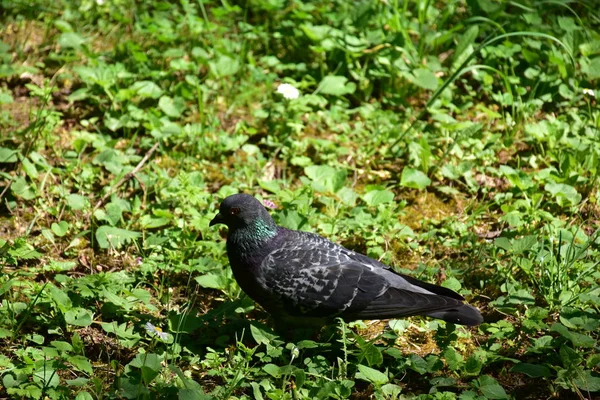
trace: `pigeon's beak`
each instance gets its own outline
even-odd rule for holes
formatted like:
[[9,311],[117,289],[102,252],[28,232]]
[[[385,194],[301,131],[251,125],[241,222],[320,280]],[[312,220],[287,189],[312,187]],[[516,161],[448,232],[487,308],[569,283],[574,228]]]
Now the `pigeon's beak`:
[[213,226],[217,224],[221,224],[225,223],[223,216],[221,213],[217,213],[215,217],[210,221],[209,226]]

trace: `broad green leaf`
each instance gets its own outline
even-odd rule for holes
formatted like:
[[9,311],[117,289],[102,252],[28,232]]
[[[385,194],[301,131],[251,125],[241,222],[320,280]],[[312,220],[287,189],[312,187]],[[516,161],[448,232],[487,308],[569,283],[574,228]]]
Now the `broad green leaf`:
[[381,351],[374,343],[368,342],[360,336],[356,335],[355,337],[357,341],[358,345],[360,349],[360,356],[365,358],[369,366],[377,366],[382,364],[383,360],[383,356]]
[[305,173],[313,182],[312,187],[319,192],[327,192],[334,193],[341,189],[345,182],[347,174],[345,170],[341,170],[325,165],[314,165],[303,168]]
[[[66,379],[65,381],[69,386],[82,387],[86,386],[88,383],[89,379],[82,377],[78,377],[74,379]],[[85,399],[91,399],[91,397],[82,397]],[[82,393],[88,393],[86,392],[79,392]],[[80,397],[76,397],[77,400]]]
[[228,56],[222,55],[217,58],[216,62],[211,62],[209,63],[211,71],[215,76],[220,77],[225,77],[229,76],[234,75],[239,71],[240,65],[239,61]]
[[422,172],[418,170],[410,168],[404,168],[402,172],[401,181],[401,186],[418,189],[423,189],[431,184],[431,180]]
[[542,365],[527,363],[519,363],[511,368],[511,372],[523,373],[523,374],[527,375],[532,378],[546,377],[550,377],[551,373],[549,369]]
[[25,157],[24,156],[21,160],[21,165],[23,169],[29,178],[33,181],[37,180],[39,176],[36,166],[29,159]]
[[205,288],[215,289],[220,290],[225,290],[228,286],[228,279],[222,274],[218,274],[209,273],[196,277],[195,280],[199,285]]
[[30,200],[35,199],[37,195],[35,189],[30,185],[29,185],[24,177],[17,177],[13,182],[11,186],[11,190],[15,196],[19,197],[25,200]]
[[473,45],[478,36],[479,32],[479,25],[475,24],[467,29],[461,36],[458,41],[453,57],[453,66],[457,66],[464,62],[469,55],[473,52]]
[[582,355],[578,352],[571,348],[565,344],[560,346],[559,352],[560,358],[562,362],[563,366],[569,369],[573,369],[579,366],[579,365],[583,360]]
[[129,90],[133,91],[136,95],[142,98],[151,98],[155,99],[160,97],[162,95],[163,91],[158,85],[151,81],[137,81],[130,86]]
[[557,202],[560,206],[577,205],[581,201],[582,197],[575,188],[569,185],[560,183],[556,184],[549,183],[545,185],[544,189],[551,194],[556,198]]
[[159,373],[162,369],[162,363],[163,359],[159,355],[152,353],[142,353],[144,354],[139,354],[128,364],[133,367],[139,368],[143,378],[147,382],[152,381]]
[[478,386],[481,393],[489,399],[507,399],[508,397],[504,389],[498,383],[492,376],[485,375],[478,379]]
[[481,358],[475,355],[471,355],[467,360],[465,364],[465,372],[470,375],[472,375],[479,376],[483,365]]
[[512,252],[515,254],[521,254],[524,252],[532,249],[538,241],[538,237],[534,235],[528,235],[521,238],[516,239],[512,241]]
[[73,349],[72,345],[70,343],[62,341],[51,341],[51,345],[56,348],[60,351],[67,352],[71,352]]
[[179,118],[182,114],[186,107],[185,102],[179,97],[173,98],[169,96],[162,96],[159,100],[158,106],[166,115],[172,118]]
[[319,91],[321,94],[325,94],[337,96],[341,96],[352,93],[356,90],[356,84],[352,82],[348,82],[347,78],[343,76],[327,75],[329,76],[324,77],[319,86]]
[[559,334],[572,342],[573,346],[578,347],[594,347],[596,341],[591,337],[583,334],[572,332],[563,325],[559,323],[554,323],[551,327],[550,331],[554,332],[558,332]]
[[57,41],[60,46],[64,48],[70,48],[79,49],[82,45],[86,43],[86,39],[82,36],[74,32],[63,32],[59,37]]
[[69,194],[66,199],[67,201],[67,205],[73,210],[82,210],[88,206],[89,206],[89,200],[85,197],[81,195],[75,194]]
[[93,318],[93,313],[86,309],[77,307],[69,310],[65,313],[65,322],[68,324],[78,326],[88,326],[92,324]]
[[358,367],[358,371],[355,376],[358,380],[359,379],[365,380],[379,386],[383,385],[389,382],[389,379],[387,375],[375,369],[366,366],[359,363]]
[[60,377],[57,371],[47,366],[45,366],[33,373],[33,381],[37,383],[43,387],[50,387],[54,388],[58,386],[60,382]]
[[[79,392],[75,398],[75,400],[94,400],[94,398],[90,393],[86,391],[81,391],[83,392]],[[78,385],[74,385],[71,383],[69,383],[69,385],[74,386],[80,386]],[[66,381],[68,382],[72,382],[75,380],[70,380],[72,381]],[[87,383],[87,380],[84,381]]]
[[589,370],[584,370],[583,375],[579,374],[575,377],[573,381],[578,388],[584,391],[588,392],[600,392],[600,375],[596,374]]
[[273,377],[275,378],[279,378],[281,375],[280,367],[277,366],[273,364],[269,363],[270,364],[266,364],[263,368],[263,370]]
[[182,388],[178,390],[177,399],[180,400],[213,400],[215,397],[205,394],[201,388]]
[[433,72],[428,69],[424,68],[420,68],[413,71],[414,78],[414,82],[416,85],[429,90],[435,90],[438,85],[438,79]]
[[18,157],[17,156],[18,152],[14,150],[8,148],[2,147],[0,147],[0,163],[13,163],[18,161]]
[[267,344],[272,342],[277,336],[267,331],[265,327],[260,327],[255,323],[251,323],[250,327],[252,336],[258,344]]
[[586,74],[588,79],[592,80],[596,80],[600,79],[600,56],[596,56],[590,61],[583,62],[581,68],[582,72]]
[[445,287],[454,291],[458,291],[460,290],[462,286],[460,282],[456,278],[452,277],[450,277],[443,282],[441,286]]
[[51,228],[52,232],[58,237],[62,237],[66,235],[69,229],[69,224],[65,221],[61,221],[58,223],[52,223]]
[[92,365],[85,356],[77,355],[76,356],[72,356],[67,358],[67,361],[73,365],[77,370],[90,374],[94,373],[93,372],[93,368]]
[[116,249],[120,248],[124,245],[142,236],[139,232],[135,232],[106,225],[103,225],[97,229],[95,235],[97,240],[100,247],[106,249],[113,247]]
[[372,190],[363,195],[363,200],[370,206],[376,206],[382,204],[393,202],[394,197],[394,193],[388,190]]
[[65,312],[72,308],[72,302],[67,293],[53,285],[49,285],[48,289],[52,299],[58,306],[61,312]]
[[461,368],[464,363],[464,359],[462,355],[457,352],[454,348],[449,347],[443,352],[443,356],[450,370],[455,371]]

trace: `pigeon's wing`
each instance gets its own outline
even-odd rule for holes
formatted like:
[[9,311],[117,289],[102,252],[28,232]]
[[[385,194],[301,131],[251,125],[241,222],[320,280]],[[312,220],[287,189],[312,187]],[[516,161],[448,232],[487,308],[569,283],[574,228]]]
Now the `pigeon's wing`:
[[279,302],[285,313],[293,316],[326,317],[340,316],[349,319],[364,319],[388,318],[430,313],[462,306],[462,301],[451,297],[441,296],[414,285],[391,271],[369,265],[353,259],[343,252],[329,245],[316,246],[294,243],[271,252],[262,262],[260,283],[264,288],[272,293],[274,300]]

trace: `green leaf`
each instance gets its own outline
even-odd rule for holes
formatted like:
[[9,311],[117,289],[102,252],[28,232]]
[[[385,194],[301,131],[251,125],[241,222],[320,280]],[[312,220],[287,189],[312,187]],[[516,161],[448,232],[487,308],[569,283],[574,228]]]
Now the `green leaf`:
[[348,82],[348,79],[343,76],[329,75],[324,77],[320,84],[318,89],[319,93],[337,96],[341,96],[352,93],[356,90],[356,85],[352,82]]
[[584,391],[595,392],[600,392],[600,377],[593,374],[593,372],[589,370],[585,370],[583,373],[583,376],[579,374],[575,377],[573,381],[578,388]]
[[92,324],[93,318],[93,313],[86,309],[77,307],[69,310],[65,313],[65,322],[68,324],[78,326],[88,326]]
[[345,182],[347,174],[346,170],[339,170],[327,165],[314,165],[303,168],[305,173],[312,181],[312,185],[315,190],[321,192],[327,192],[334,193],[341,189]]
[[281,375],[280,367],[277,366],[271,363],[267,364],[263,367],[263,370],[273,377],[275,378],[279,378]]
[[390,191],[386,190],[372,190],[363,195],[363,200],[370,206],[376,206],[382,204],[393,202],[394,197],[394,193]]
[[458,41],[453,57],[453,66],[457,66],[464,62],[467,57],[473,52],[473,45],[478,36],[479,32],[479,26],[476,24],[474,24],[465,31],[461,36]]
[[559,352],[560,358],[562,362],[563,366],[569,369],[573,369],[578,366],[583,360],[582,356],[576,351],[565,344],[560,346]]
[[562,336],[571,341],[575,347],[586,347],[590,348],[594,346],[596,342],[592,337],[574,332],[572,332],[563,325],[559,323],[554,323],[551,327],[550,331],[557,332]]
[[571,205],[576,205],[581,201],[582,197],[577,191],[574,187],[563,183],[555,184],[550,183],[545,185],[544,189],[551,194],[556,198],[557,202],[560,206]]
[[460,282],[456,278],[452,277],[450,277],[443,282],[441,286],[445,287],[454,291],[458,291],[460,290],[462,286]]
[[462,355],[457,352],[454,348],[449,347],[443,352],[443,356],[450,370],[455,371],[461,368],[464,363],[464,359]]
[[14,150],[8,148],[2,147],[0,147],[0,163],[13,163],[18,161],[18,157],[17,156],[18,152]]
[[65,312],[72,308],[72,302],[67,293],[53,285],[49,285],[49,291],[51,295],[51,299],[57,304],[61,312]]
[[89,200],[85,197],[81,195],[75,194],[69,194],[66,199],[67,201],[67,205],[73,210],[82,210],[88,206],[89,204]]
[[229,76],[234,75],[239,71],[240,65],[239,61],[228,56],[222,55],[217,58],[216,62],[209,62],[211,72],[218,77],[225,77]]
[[[86,378],[82,377],[78,377],[74,379],[66,379],[65,381],[67,385],[72,386],[78,387],[82,387],[87,385],[89,380]],[[91,397],[82,397],[85,399],[89,399]],[[86,392],[79,392],[82,393],[88,393]],[[76,397],[77,400],[80,397]]]
[[533,378],[546,377],[550,377],[551,373],[549,369],[542,365],[526,363],[519,363],[511,368],[511,372],[522,373],[529,376]]
[[413,71],[414,78],[413,83],[425,89],[431,90],[435,90],[438,85],[438,79],[433,72],[428,69],[424,68],[420,68]]
[[145,353],[139,354],[127,365],[134,367],[139,368],[143,378],[145,382],[151,382],[159,373],[162,369],[162,363],[163,359],[159,355],[152,353]]
[[199,285],[205,288],[215,289],[219,290],[223,290],[227,289],[229,282],[228,278],[223,274],[218,274],[208,273],[197,277],[196,276],[195,280]]
[[167,96],[162,96],[159,100],[158,106],[166,115],[172,118],[180,118],[186,106],[184,101],[179,97],[174,98]]
[[581,67],[582,71],[586,74],[588,79],[593,80],[600,79],[600,57],[595,57],[588,62],[583,62]]
[[82,45],[86,43],[86,39],[80,35],[74,32],[65,32],[60,35],[57,41],[60,46],[64,48],[70,48],[79,49]]
[[512,252],[515,254],[521,254],[525,252],[532,249],[538,241],[537,236],[533,235],[529,235],[518,239],[513,240],[511,244],[512,246]]
[[51,341],[51,345],[60,351],[65,352],[71,352],[73,349],[72,345],[70,343],[62,341]]
[[130,242],[142,236],[139,232],[135,232],[106,225],[103,225],[97,229],[95,234],[98,244],[102,248],[107,249],[113,247],[117,249]]
[[498,383],[494,378],[490,376],[485,375],[477,380],[478,386],[481,393],[489,399],[507,399],[508,397],[505,391]]
[[53,387],[53,388],[58,386],[60,382],[60,378],[58,373],[56,370],[49,368],[47,366],[37,371],[33,375],[33,381],[37,383],[43,387]]
[[359,363],[358,367],[358,371],[355,376],[358,380],[359,379],[365,380],[374,384],[380,386],[389,382],[389,379],[387,375],[375,369],[366,366]]
[[483,365],[481,358],[475,355],[471,355],[467,360],[465,364],[465,372],[470,375],[472,375],[479,376]]
[[87,373],[91,375],[93,372],[92,364],[89,362],[87,358],[83,356],[78,355],[76,356],[72,356],[67,358],[67,361],[73,365],[77,370]]
[[418,170],[410,168],[404,168],[402,172],[401,181],[401,186],[418,189],[423,189],[431,184],[431,180],[422,172]]
[[205,394],[201,388],[182,388],[178,390],[178,395],[177,400],[212,400],[215,398],[211,396],[206,394]]
[[163,91],[158,85],[151,81],[137,81],[129,87],[129,90],[133,91],[138,97],[143,98],[151,98],[155,99],[160,97],[162,95]]
[[52,232],[58,237],[62,237],[66,235],[69,229],[69,224],[65,221],[61,221],[57,224],[58,223],[52,223],[51,228]]
[[21,159],[21,165],[23,169],[27,175],[32,181],[36,180],[39,176],[37,169],[33,163],[27,158],[26,159],[25,157]]
[[383,356],[381,351],[373,342],[368,342],[359,335],[354,335],[360,349],[360,356],[365,358],[370,367],[371,366],[375,365],[377,366],[382,364],[383,360]]
[[13,182],[11,186],[11,190],[15,196],[19,197],[25,200],[30,200],[34,199],[37,195],[35,189],[29,185],[24,177],[17,177]]
[[[94,400],[94,398],[90,393],[86,391],[81,391],[83,392],[79,392],[75,398],[75,400]],[[87,380],[86,381],[87,383]]]
[[268,344],[277,338],[277,335],[269,332],[263,327],[260,326],[253,322],[250,327],[252,336],[258,344]]

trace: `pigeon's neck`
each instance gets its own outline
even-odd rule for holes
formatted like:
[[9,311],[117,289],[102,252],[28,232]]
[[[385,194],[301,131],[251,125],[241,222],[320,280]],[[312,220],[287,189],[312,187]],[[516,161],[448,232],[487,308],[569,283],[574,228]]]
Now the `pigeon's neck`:
[[237,250],[241,255],[246,254],[250,254],[261,248],[271,239],[277,235],[277,226],[272,219],[257,219],[244,226],[231,230],[228,237],[228,245]]

